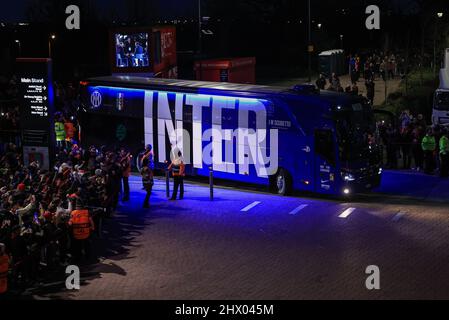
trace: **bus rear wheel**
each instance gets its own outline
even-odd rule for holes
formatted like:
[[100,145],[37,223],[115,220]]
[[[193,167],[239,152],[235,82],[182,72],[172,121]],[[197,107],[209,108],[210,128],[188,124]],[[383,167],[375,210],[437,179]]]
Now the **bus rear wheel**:
[[284,195],[284,196],[289,194],[291,190],[291,179],[290,174],[286,170],[281,168],[278,172],[273,178],[271,182],[271,188],[273,193],[280,195]]

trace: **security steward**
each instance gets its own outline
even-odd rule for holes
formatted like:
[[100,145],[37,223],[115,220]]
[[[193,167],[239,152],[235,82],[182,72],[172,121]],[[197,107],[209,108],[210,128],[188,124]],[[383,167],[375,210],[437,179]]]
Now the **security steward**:
[[59,113],[55,115],[56,121],[55,119],[54,127],[56,139],[57,148],[58,147],[60,148],[65,146],[66,133],[64,125],[62,118],[62,115]]
[[85,257],[89,257],[90,250],[89,239],[90,235],[94,230],[94,223],[88,209],[80,198],[75,198],[76,204],[75,210],[72,211],[70,219],[68,223],[71,228],[72,232],[72,253],[75,260],[79,260],[82,256],[84,250]]
[[433,134],[433,129],[429,128],[425,137],[423,138],[422,143],[422,149],[424,153],[424,165],[425,173],[428,174],[432,174],[434,170],[435,161],[434,160],[434,154],[436,150],[436,142],[435,137]]
[[176,147],[173,152],[174,158],[168,168],[168,170],[172,172],[173,177],[174,181],[174,185],[172,197],[168,200],[174,201],[177,197],[178,189],[179,187],[180,191],[179,199],[182,200],[184,196],[184,186],[185,166],[181,151]]
[[439,142],[440,158],[440,176],[445,178],[449,176],[449,144],[448,129],[446,129],[442,134],[442,135]]
[[7,285],[7,279],[9,267],[9,256],[6,254],[5,249],[6,249],[4,244],[0,242],[0,294],[6,293],[8,288]]

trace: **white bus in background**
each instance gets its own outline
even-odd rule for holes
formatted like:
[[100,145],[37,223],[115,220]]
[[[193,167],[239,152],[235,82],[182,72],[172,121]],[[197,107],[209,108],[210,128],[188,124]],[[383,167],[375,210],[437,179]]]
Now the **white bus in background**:
[[440,71],[440,86],[436,91],[434,97],[432,117],[432,125],[442,125],[449,126],[449,48],[445,49],[444,63],[444,67]]

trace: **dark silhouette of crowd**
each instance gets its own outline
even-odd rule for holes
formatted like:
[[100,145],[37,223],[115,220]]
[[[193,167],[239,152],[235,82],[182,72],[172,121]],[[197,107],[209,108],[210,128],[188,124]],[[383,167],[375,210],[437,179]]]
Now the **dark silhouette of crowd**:
[[0,107],[0,128],[5,131],[13,131],[18,129],[19,127],[19,109],[17,104],[6,104],[6,103]]

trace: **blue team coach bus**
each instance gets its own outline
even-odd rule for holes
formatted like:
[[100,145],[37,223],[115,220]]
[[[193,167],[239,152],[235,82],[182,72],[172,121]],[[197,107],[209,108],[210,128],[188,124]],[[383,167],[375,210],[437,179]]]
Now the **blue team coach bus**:
[[147,143],[153,146],[156,166],[162,167],[170,158],[175,150],[181,150],[189,175],[207,176],[212,168],[215,177],[235,181],[269,186],[273,192],[284,195],[293,190],[332,195],[347,195],[379,187],[382,172],[380,152],[376,140],[376,125],[372,108],[363,97],[340,93],[316,90],[312,85],[299,85],[291,88],[123,76],[110,76],[89,79],[81,83],[84,112],[81,118],[81,141],[84,146],[94,145],[125,146],[136,155]]

